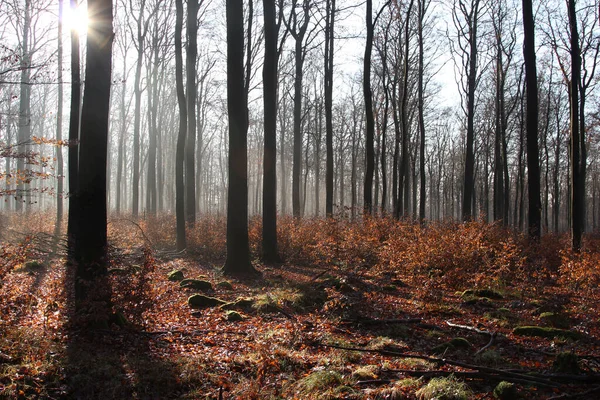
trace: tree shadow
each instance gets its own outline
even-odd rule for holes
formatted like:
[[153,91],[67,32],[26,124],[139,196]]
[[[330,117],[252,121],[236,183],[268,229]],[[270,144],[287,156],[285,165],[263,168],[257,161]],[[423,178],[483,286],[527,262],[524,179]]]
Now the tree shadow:
[[[65,278],[65,288],[67,300],[66,349],[64,372],[67,388],[67,398],[81,399],[161,399],[180,398],[186,389],[179,382],[176,363],[168,359],[167,353],[158,352],[152,337],[131,324],[124,323],[116,317],[121,314],[113,311],[118,307],[113,303],[111,307],[112,317],[107,321],[102,321],[96,325],[82,322],[82,316],[76,312],[74,289],[74,266],[68,266]],[[95,284],[107,288],[114,300],[113,285],[109,275],[99,277]]]

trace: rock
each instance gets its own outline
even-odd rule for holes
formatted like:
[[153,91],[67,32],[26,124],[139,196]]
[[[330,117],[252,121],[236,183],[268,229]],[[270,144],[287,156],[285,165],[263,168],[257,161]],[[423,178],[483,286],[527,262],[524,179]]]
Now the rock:
[[553,312],[545,312],[539,315],[540,320],[546,324],[556,328],[565,329],[570,328],[570,322],[568,318],[561,314]]
[[222,289],[227,290],[233,290],[233,286],[230,282],[226,281],[222,281],[218,283],[217,284],[216,286]]
[[436,346],[431,350],[435,354],[439,354],[444,353],[450,350],[459,349],[464,349],[469,348],[472,346],[469,341],[462,337],[458,337],[452,339],[449,341]]
[[503,296],[498,292],[491,289],[467,289],[462,293],[461,297],[472,296],[483,298],[496,299],[498,300],[503,299]]
[[231,310],[227,310],[229,311],[226,311],[226,320],[232,322],[236,322],[241,321],[245,319],[245,316],[236,311]]
[[232,302],[226,303],[220,306],[221,309],[226,310],[239,310],[248,312],[253,310],[255,304],[254,299],[248,298],[238,298]]
[[167,276],[168,280],[171,281],[180,281],[184,279],[184,274],[182,270],[174,270],[170,272],[169,272]]
[[183,279],[180,283],[180,287],[184,288],[188,288],[196,290],[206,291],[210,291],[213,289],[211,283],[207,281],[198,279],[193,279],[187,278],[189,279]]
[[493,392],[494,397],[500,400],[512,400],[518,398],[518,392],[517,388],[514,383],[509,382],[505,381],[501,381],[495,388]]
[[514,328],[513,333],[516,335],[547,338],[551,339],[557,337],[562,337],[577,340],[581,338],[581,334],[573,331],[549,327],[529,326],[521,326]]
[[198,308],[215,307],[220,306],[226,303],[226,302],[220,299],[213,297],[203,295],[199,294],[194,294],[188,298],[188,305],[193,308]]
[[558,373],[573,374],[579,374],[580,370],[578,363],[578,357],[576,354],[569,352],[563,352],[558,354],[553,364],[553,370]]

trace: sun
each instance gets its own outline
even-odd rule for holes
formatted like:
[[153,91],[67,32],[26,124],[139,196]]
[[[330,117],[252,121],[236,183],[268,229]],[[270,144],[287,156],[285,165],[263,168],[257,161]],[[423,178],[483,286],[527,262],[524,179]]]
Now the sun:
[[83,4],[79,5],[76,9],[72,9],[68,6],[64,8],[63,13],[63,22],[65,31],[69,31],[73,29],[77,31],[81,35],[85,35],[87,31],[89,21],[87,13],[87,7],[84,2]]

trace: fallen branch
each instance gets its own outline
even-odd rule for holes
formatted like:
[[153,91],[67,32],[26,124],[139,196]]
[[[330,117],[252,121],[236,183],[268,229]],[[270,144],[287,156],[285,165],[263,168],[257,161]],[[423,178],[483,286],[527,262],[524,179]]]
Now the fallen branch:
[[497,332],[493,332],[482,330],[472,326],[457,324],[453,323],[449,321],[445,321],[448,326],[465,330],[471,331],[480,334],[489,336],[490,338],[489,342],[483,347],[476,352],[475,351],[475,356],[481,353],[493,345],[497,336]]
[[401,358],[408,358],[425,360],[440,365],[448,365],[482,372],[497,375],[506,380],[513,380],[518,379],[526,381],[530,384],[535,384],[540,386],[553,387],[561,386],[548,379],[531,376],[524,374],[506,371],[488,367],[470,364],[448,359],[420,355],[408,353],[403,353],[385,350],[359,348],[335,345],[331,345],[315,342],[309,344],[315,347],[319,347],[332,348],[351,351],[374,353]]
[[549,399],[547,400],[566,399],[571,399],[581,397],[592,398],[587,395],[598,393],[600,392],[600,386],[596,386],[596,387],[580,393],[568,394],[567,393],[560,395],[547,398]]
[[420,318],[395,319],[380,319],[362,318],[357,319],[347,320],[342,320],[342,323],[347,324],[356,324],[369,326],[376,325],[383,325],[404,324],[421,323],[422,319]]
[[483,347],[476,352],[475,351],[475,355],[478,355],[487,349],[492,346],[497,336],[497,332],[495,332],[491,334],[489,342]]

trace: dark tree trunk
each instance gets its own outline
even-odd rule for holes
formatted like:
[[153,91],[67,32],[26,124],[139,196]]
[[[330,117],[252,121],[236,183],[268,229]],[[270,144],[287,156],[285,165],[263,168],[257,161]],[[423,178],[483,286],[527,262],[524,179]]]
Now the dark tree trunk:
[[538,116],[539,116],[538,105],[537,68],[536,67],[534,30],[535,30],[532,4],[532,0],[523,0],[524,48],[525,76],[527,104],[526,115],[527,145],[528,189],[528,229],[529,237],[535,241],[539,241],[541,234],[541,215],[540,182],[539,152],[538,143]]
[[187,41],[186,64],[187,108],[188,126],[186,139],[185,160],[185,181],[186,203],[186,221],[193,226],[196,220],[195,169],[196,128],[196,116],[195,107],[197,94],[196,75],[197,41],[198,24],[197,19],[199,4],[198,0],[188,0],[187,30],[186,31]]
[[424,84],[423,80],[424,70],[424,49],[423,26],[425,15],[427,9],[426,0],[419,0],[418,30],[419,50],[418,83],[418,117],[420,136],[419,160],[420,164],[419,168],[420,172],[419,220],[421,224],[424,222],[425,216],[426,194],[425,157],[426,136],[425,132],[424,111]]
[[175,39],[176,86],[179,112],[179,128],[176,147],[176,161],[175,169],[176,191],[175,201],[176,203],[177,249],[180,251],[186,248],[185,204],[184,171],[184,159],[187,130],[187,108],[184,90],[183,77],[183,69],[182,42],[181,38],[183,27],[183,0],[175,0],[176,6]]
[[256,272],[251,264],[250,259],[248,232],[248,190],[247,167],[247,96],[244,83],[244,34],[243,5],[242,0],[226,0],[227,33],[227,95],[229,130],[228,182],[227,219],[227,258],[223,270],[226,275],[248,275]]
[[63,215],[63,150],[60,144],[62,140],[63,104],[63,75],[62,71],[63,49],[62,37],[63,27],[62,21],[63,17],[64,0],[59,0],[58,31],[58,52],[57,56],[58,68],[58,96],[56,140],[59,144],[56,148],[57,178],[57,192],[56,221],[54,233],[57,238],[60,234]]
[[112,45],[113,38],[112,21],[112,0],[88,0],[88,13],[90,17],[89,35],[87,41],[86,78],[81,119],[81,129],[78,196],[79,200],[79,214],[77,218],[78,227],[75,254],[77,262],[76,283],[76,297],[80,300],[86,300],[94,280],[106,273],[107,227],[106,176],[110,93]]
[[[68,225],[67,231],[68,235],[69,258],[74,257],[78,233],[78,214],[79,208],[78,204],[79,196],[78,184],[79,162],[79,143],[80,121],[81,95],[80,60],[80,52],[79,35],[76,29],[71,29],[71,94],[70,111],[69,134],[68,164],[69,184],[69,202]],[[77,0],[70,0],[70,6],[73,12],[77,7]]]
[[472,219],[473,215],[472,205],[474,196],[474,168],[475,164],[474,149],[474,125],[475,103],[475,94],[477,82],[477,58],[478,54],[477,41],[477,31],[479,20],[479,0],[474,0],[471,12],[471,17],[469,29],[469,43],[470,47],[469,54],[469,60],[467,82],[467,128],[466,147],[465,164],[463,186],[462,213],[462,218],[464,222]]
[[332,95],[333,91],[333,74],[334,42],[335,1],[336,0],[326,0],[326,6],[325,39],[324,73],[325,89],[324,87],[325,107],[326,131],[326,216],[331,217],[333,213],[333,122],[332,109],[333,99]]
[[263,219],[262,242],[262,258],[265,263],[274,263],[280,261],[277,245],[277,221],[276,176],[276,159],[277,153],[276,138],[278,64],[277,48],[278,28],[276,21],[275,6],[275,0],[263,0],[265,41],[265,57],[263,66],[264,138],[263,173]]
[[[31,88],[30,84],[31,66],[31,56],[29,46],[29,42],[31,19],[31,0],[25,0],[24,7],[24,16],[22,36],[22,50],[20,62],[21,71],[20,82],[19,107],[18,134],[17,145],[18,153],[23,155],[31,149],[27,144],[31,138]],[[28,195],[25,194],[25,184],[24,179],[17,179],[16,211],[23,211],[23,204],[28,202]],[[24,174],[25,168],[25,157],[19,157],[17,160],[17,172]],[[25,204],[26,210],[30,207]]]
[[571,221],[572,249],[578,252],[581,248],[581,244],[584,227],[585,187],[583,172],[582,135],[581,127],[579,121],[579,86],[581,79],[581,54],[579,46],[579,36],[578,32],[575,0],[567,0],[570,34],[571,70],[570,93],[570,113],[571,149],[571,179],[572,183],[571,190]]
[[364,185],[364,203],[363,205],[365,214],[372,215],[373,186],[374,164],[375,166],[374,141],[375,127],[373,111],[371,84],[371,59],[374,31],[374,27],[372,13],[372,0],[366,0],[366,40],[363,69],[363,89],[365,105],[366,119],[366,136],[365,140],[366,156],[366,171]]

